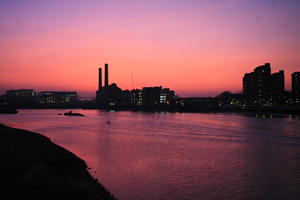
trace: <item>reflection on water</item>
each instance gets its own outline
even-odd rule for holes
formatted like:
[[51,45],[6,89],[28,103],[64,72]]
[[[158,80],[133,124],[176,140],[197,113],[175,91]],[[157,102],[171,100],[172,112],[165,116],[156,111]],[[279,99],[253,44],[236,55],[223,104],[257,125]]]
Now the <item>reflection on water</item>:
[[79,110],[87,117],[72,117],[56,115],[66,110],[21,110],[18,115],[0,115],[0,121],[9,125],[39,132],[47,136],[56,143],[70,150],[86,161],[91,168],[91,174],[95,177],[120,200],[141,199],[279,199],[300,199],[300,120],[288,118],[279,119],[273,118],[259,118],[230,114],[162,113],[122,112],[108,112],[93,110]]

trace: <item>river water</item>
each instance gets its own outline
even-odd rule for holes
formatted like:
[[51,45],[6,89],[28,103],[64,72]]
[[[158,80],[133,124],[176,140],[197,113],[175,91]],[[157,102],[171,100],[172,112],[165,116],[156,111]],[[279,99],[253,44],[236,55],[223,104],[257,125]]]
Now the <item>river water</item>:
[[259,118],[233,114],[166,113],[120,112],[111,112],[96,110],[72,110],[86,115],[85,117],[57,115],[68,110],[37,110],[22,110],[16,115],[0,115],[0,122],[13,127],[22,128],[40,133],[48,137],[55,143],[71,151],[87,162],[91,174],[96,178],[119,200],[143,200],[170,199],[179,200],[218,199],[222,200],[249,199],[300,199],[300,120],[288,118]]

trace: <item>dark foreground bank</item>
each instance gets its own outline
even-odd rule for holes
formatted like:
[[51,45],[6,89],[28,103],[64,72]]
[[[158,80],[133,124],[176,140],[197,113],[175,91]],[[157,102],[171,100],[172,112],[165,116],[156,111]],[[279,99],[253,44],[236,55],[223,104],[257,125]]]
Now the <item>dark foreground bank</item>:
[[0,114],[16,114],[19,112],[14,108],[2,106],[0,106]]
[[0,154],[1,158],[0,177],[0,199],[73,199],[85,199],[90,200],[99,199],[97,200],[105,199],[110,200],[114,199],[96,180],[92,178],[88,172],[86,163],[72,153],[53,143],[46,137],[36,133],[24,130],[12,128],[0,124]]

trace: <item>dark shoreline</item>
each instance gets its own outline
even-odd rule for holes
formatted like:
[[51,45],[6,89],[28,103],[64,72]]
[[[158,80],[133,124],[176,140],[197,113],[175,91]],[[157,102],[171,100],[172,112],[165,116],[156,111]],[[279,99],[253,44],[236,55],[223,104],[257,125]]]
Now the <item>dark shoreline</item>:
[[51,142],[49,138],[39,134],[25,130],[13,128],[0,124],[0,130],[1,138],[0,143],[1,165],[0,175],[1,179],[0,183],[1,199],[79,199],[101,199],[114,200],[115,198],[100,184],[88,173],[86,163],[75,155],[63,148]]

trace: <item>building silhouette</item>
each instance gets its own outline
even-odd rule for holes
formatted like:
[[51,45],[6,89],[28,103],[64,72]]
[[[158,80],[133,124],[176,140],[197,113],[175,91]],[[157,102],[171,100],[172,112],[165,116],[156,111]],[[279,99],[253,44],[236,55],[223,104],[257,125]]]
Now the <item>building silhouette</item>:
[[284,91],[284,71],[282,70],[276,73],[271,74],[271,68],[270,63],[265,63],[264,65],[256,67],[253,72],[246,73],[243,78],[243,86],[244,104],[256,104],[260,105],[265,104],[277,104],[281,102],[281,97]]
[[39,93],[38,94],[38,102],[41,104],[73,104],[77,102],[78,98],[77,92],[71,91],[44,91]]
[[243,78],[243,93],[245,101],[248,104],[254,103],[256,100],[258,95],[257,94],[257,86],[256,79],[254,73],[255,72],[250,72],[252,73],[246,73]]
[[218,105],[218,106],[223,108],[236,107],[241,105],[242,103],[242,94],[240,93],[232,93],[229,91],[225,91],[215,97],[217,99]]
[[270,85],[270,92],[269,101],[270,103],[280,105],[284,103],[284,99],[285,85],[284,76],[284,72],[285,71],[281,70],[279,72],[271,74]]
[[39,92],[37,95],[37,92],[32,89],[22,89],[18,90],[10,90],[6,91],[6,94],[2,96],[2,104],[6,104],[16,106],[35,106],[43,104],[69,104],[67,105],[73,104],[77,102],[78,98],[77,92],[69,91],[47,91]]
[[142,98],[143,106],[151,106],[158,105],[160,101],[160,92],[162,88],[163,87],[144,87],[143,89]]
[[25,106],[32,105],[36,103],[37,103],[36,94],[36,92],[32,89],[20,89],[18,90],[7,90],[5,94],[1,96],[1,103],[15,106]]
[[270,86],[271,86],[270,88],[272,93],[276,93],[280,92],[279,93],[284,91],[285,89],[284,75],[284,71],[282,70],[279,71],[279,72],[271,74],[271,78],[270,82],[271,80]]
[[293,72],[291,76],[292,78],[292,92],[297,95],[299,96],[300,94],[300,72],[294,72],[294,74]]
[[151,107],[161,105],[169,105],[174,99],[174,91],[173,91],[168,88],[162,88],[162,86],[158,86],[160,87],[144,87],[142,90],[138,89],[131,90],[131,94],[130,103],[132,105],[142,106]]
[[133,89],[135,90],[131,90],[130,95],[130,103],[131,105],[142,106],[143,104],[143,90],[137,89]]
[[10,90],[6,91],[6,95],[8,96],[17,97],[31,97],[36,96],[36,92],[32,89],[22,89],[18,90]]

